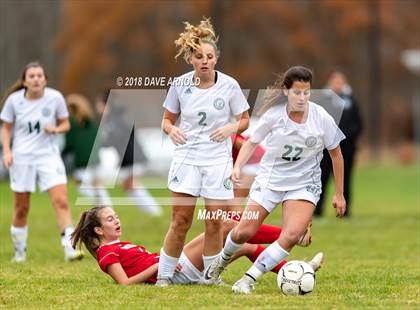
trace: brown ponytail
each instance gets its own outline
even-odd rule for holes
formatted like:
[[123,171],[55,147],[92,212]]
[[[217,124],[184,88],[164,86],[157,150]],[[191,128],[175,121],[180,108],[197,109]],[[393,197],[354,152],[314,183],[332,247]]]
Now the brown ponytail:
[[96,252],[99,247],[100,243],[99,238],[94,229],[96,227],[101,227],[99,212],[105,208],[105,206],[98,206],[83,212],[79,221],[71,237],[72,239],[72,245],[75,250],[78,244],[80,249],[82,243],[83,243],[92,256],[96,259]]
[[313,75],[311,70],[305,67],[301,66],[295,66],[290,68],[282,75],[278,75],[273,85],[268,86],[263,100],[264,104],[258,112],[257,115],[260,116],[268,110],[268,109],[276,104],[285,103],[287,100],[284,95],[283,92],[284,89],[290,89],[295,81],[308,82],[312,85],[312,79]]

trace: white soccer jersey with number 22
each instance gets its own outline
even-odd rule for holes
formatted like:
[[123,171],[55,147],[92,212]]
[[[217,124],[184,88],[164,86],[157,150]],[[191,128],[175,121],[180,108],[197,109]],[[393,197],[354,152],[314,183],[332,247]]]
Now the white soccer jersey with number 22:
[[310,191],[319,194],[321,183],[320,179],[321,175],[320,162],[323,155],[323,149],[326,148],[330,150],[336,148],[345,137],[332,118],[325,109],[313,102],[309,102],[309,110],[306,122],[302,124],[297,123],[291,120],[287,114],[286,108],[286,104],[276,105],[265,112],[250,137],[251,142],[256,143],[260,143],[266,138],[266,151],[260,163],[260,169],[256,179],[259,185],[277,191],[288,191],[306,187]]

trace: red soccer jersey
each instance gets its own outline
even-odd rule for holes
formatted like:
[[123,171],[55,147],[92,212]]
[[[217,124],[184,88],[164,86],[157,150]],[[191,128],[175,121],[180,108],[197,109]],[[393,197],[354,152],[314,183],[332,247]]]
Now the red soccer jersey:
[[[128,278],[129,278],[142,272],[151,266],[159,262],[159,255],[156,253],[152,253],[143,247],[135,245],[129,242],[114,242],[116,243],[111,243],[100,246],[97,251],[97,258],[100,268],[106,273],[109,265],[116,263],[120,263]],[[146,281],[148,283],[157,283],[156,275],[155,275]]]
[[[261,145],[257,145],[257,146],[254,152],[246,164],[256,164],[260,162],[265,152],[265,150]],[[237,134],[231,136],[233,145],[232,154],[233,159],[234,163],[235,163],[240,150],[241,149],[236,148],[235,146],[235,142],[236,140],[244,142],[250,138]]]

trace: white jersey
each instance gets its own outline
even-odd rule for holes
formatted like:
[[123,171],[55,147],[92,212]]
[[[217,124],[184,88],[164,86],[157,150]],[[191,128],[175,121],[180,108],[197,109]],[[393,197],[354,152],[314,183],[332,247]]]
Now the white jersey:
[[0,117],[4,122],[13,123],[13,144],[12,149],[13,159],[15,163],[32,163],[35,161],[49,160],[50,155],[60,155],[59,149],[54,135],[45,133],[44,129],[47,124],[57,126],[57,119],[67,119],[69,115],[64,98],[60,92],[51,88],[45,88],[43,97],[36,100],[27,100],[24,95],[24,89],[12,93],[7,99],[0,115]]
[[209,165],[225,163],[232,159],[232,142],[230,136],[222,142],[214,142],[210,140],[210,134],[217,129],[229,123],[232,116],[236,116],[241,114],[249,109],[248,103],[238,83],[232,78],[218,71],[216,83],[211,87],[207,89],[202,89],[198,88],[193,85],[193,80],[194,70],[175,79],[169,90],[163,106],[170,112],[175,113],[180,113],[179,120],[179,127],[187,136],[187,144],[175,146],[174,162],[182,162],[186,164],[197,165]]
[[260,169],[256,179],[259,185],[276,191],[289,191],[305,187],[315,194],[319,194],[321,189],[321,172],[320,163],[323,156],[323,148],[332,149],[336,148],[345,137],[332,118],[324,108],[312,102],[309,102],[309,110],[306,122],[301,124],[295,122],[290,119],[286,110],[286,104],[276,105],[265,112],[250,137],[252,143],[261,143],[266,137],[266,151],[260,163]]

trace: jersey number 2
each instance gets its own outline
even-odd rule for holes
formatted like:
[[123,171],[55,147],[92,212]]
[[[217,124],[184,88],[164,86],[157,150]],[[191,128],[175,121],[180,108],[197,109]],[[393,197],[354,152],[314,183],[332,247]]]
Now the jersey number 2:
[[28,121],[29,131],[30,134],[35,131],[39,134],[41,132],[40,123],[38,120],[33,126],[30,121],[29,123]]
[[[290,145],[285,145],[284,147],[286,150],[287,151],[282,154],[282,159],[289,161],[296,161],[300,159],[300,157],[299,157],[303,150],[303,148],[299,147],[292,148],[294,147]],[[294,148],[295,153],[296,152],[293,157],[291,157],[289,156],[292,152]]]
[[201,126],[206,126],[207,124],[205,123],[206,117],[206,115],[207,117],[206,112],[199,112],[198,115],[199,116],[202,118],[200,119],[198,124]]

